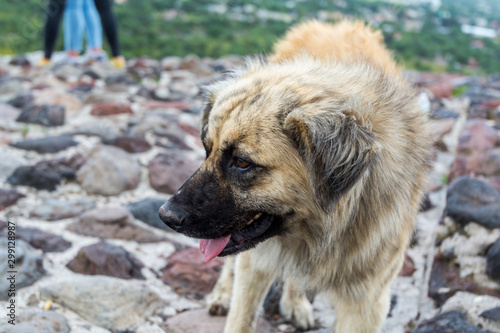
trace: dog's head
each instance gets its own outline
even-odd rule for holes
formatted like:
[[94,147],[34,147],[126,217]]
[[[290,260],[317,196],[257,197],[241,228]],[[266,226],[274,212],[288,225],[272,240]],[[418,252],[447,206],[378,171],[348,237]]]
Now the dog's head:
[[201,238],[200,247],[207,261],[218,255],[222,256],[243,251],[273,236],[285,234],[298,223],[308,223],[310,219],[319,218],[318,214],[331,212],[340,198],[349,190],[368,167],[376,154],[377,149],[372,134],[363,122],[362,117],[353,110],[354,103],[308,79],[311,73],[296,73],[276,65],[257,64],[252,66],[248,70],[212,87],[207,94],[206,106],[201,119],[202,140],[206,150],[206,161],[160,209],[160,217],[169,227],[190,237]]

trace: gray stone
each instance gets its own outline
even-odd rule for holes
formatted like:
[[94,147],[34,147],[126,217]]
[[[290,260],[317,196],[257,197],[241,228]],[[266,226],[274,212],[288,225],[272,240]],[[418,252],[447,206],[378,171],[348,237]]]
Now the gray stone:
[[487,274],[491,277],[495,279],[500,279],[500,239],[496,241],[496,243],[488,250],[487,257]]
[[41,204],[36,206],[30,214],[30,217],[33,217],[48,221],[52,221],[64,219],[74,217],[82,213],[95,207],[96,205],[94,200],[87,198],[83,198],[75,200],[67,201],[49,198],[49,199],[44,200]]
[[476,179],[467,177],[459,177],[452,182],[449,187],[447,193],[447,206],[446,213],[456,221],[461,224],[465,224],[469,222],[473,221],[483,226],[491,229],[496,228],[500,228],[500,192],[486,183]]
[[97,325],[113,331],[131,329],[147,317],[152,315],[165,305],[158,295],[149,288],[146,283],[135,280],[124,280],[111,277],[99,276],[73,275],[72,276],[59,278],[56,283],[49,284],[41,288],[41,300],[51,300],[73,311],[83,318]]
[[483,312],[480,315],[481,317],[498,322],[500,322],[500,306],[499,306]]
[[115,140],[115,139],[120,133],[116,126],[109,122],[105,122],[102,121],[94,123],[80,126],[68,133],[74,135],[96,136],[100,138],[105,142],[111,142]]
[[167,240],[163,237],[158,235],[142,227],[137,223],[132,215],[126,208],[117,206],[105,206],[90,211],[84,214],[75,222],[68,226],[68,230],[84,235],[98,237],[119,239],[134,240],[140,243],[157,242]]
[[172,231],[159,217],[159,207],[165,203],[166,199],[160,199],[148,198],[137,202],[129,204],[127,207],[135,218],[153,227],[168,231]]
[[7,183],[14,185],[30,186],[40,190],[54,191],[61,180],[63,176],[57,169],[45,161],[43,161],[31,166],[23,166],[16,168],[14,172],[7,178]]
[[32,105],[23,109],[21,113],[15,121],[27,123],[35,123],[50,127],[55,126],[60,126],[64,124],[65,120],[65,110],[63,106],[57,105]]
[[458,333],[456,332],[465,333],[492,333],[482,329],[471,324],[466,321],[466,317],[464,313],[459,311],[451,311],[440,314],[429,320],[424,321],[411,333]]
[[0,326],[0,332],[11,333],[64,333],[70,333],[70,327],[65,317],[64,316],[53,311],[43,311],[31,309],[20,309],[16,318],[16,325],[6,324]]
[[0,252],[0,271],[3,275],[0,279],[0,299],[4,300],[8,299],[9,289],[11,284],[8,279],[9,274],[7,271],[13,270],[17,271],[15,279],[15,285],[17,290],[24,287],[31,285],[45,275],[45,271],[43,267],[43,261],[42,256],[39,255],[37,250],[33,249],[29,244],[22,240],[15,240],[15,263],[11,262],[7,250],[9,244],[7,238],[2,237],[0,240],[0,248],[4,250]]
[[107,146],[96,146],[90,153],[85,164],[80,169],[77,174],[77,180],[88,193],[104,195],[109,196],[116,195],[124,191],[136,188],[140,180],[141,168],[138,162],[131,156],[121,149]]
[[78,142],[74,140],[71,136],[67,135],[60,135],[56,136],[50,136],[42,138],[25,140],[16,142],[10,145],[19,149],[35,151],[39,153],[55,153],[66,149],[73,146],[78,145]]
[[28,92],[21,92],[21,93],[17,95],[8,101],[7,103],[16,108],[21,109],[22,109],[30,105],[34,102],[34,98],[32,94]]

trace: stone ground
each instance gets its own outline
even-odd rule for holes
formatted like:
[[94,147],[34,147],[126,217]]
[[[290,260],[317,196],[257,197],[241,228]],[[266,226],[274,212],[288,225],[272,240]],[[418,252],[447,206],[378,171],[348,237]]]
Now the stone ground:
[[[205,310],[205,297],[215,283],[224,260],[217,259],[205,265],[195,241],[168,230],[158,218],[157,209],[203,161],[204,152],[199,139],[198,121],[202,102],[201,87],[220,78],[244,61],[238,57],[210,59],[168,57],[160,61],[149,59],[131,59],[124,70],[115,70],[100,62],[78,66],[59,64],[44,68],[33,66],[41,54],[36,53],[21,57],[0,57],[0,225],[2,249],[0,264],[0,308],[4,309],[0,332],[221,332],[225,317],[210,317]],[[435,144],[427,188],[427,200],[423,203],[413,244],[407,252],[405,267],[393,285],[392,310],[383,327],[384,332],[500,332],[500,79],[494,76],[482,78],[444,74],[408,73],[408,77],[421,91],[422,110],[428,113]],[[9,325],[6,320],[9,286],[7,279],[7,221],[16,224],[16,326]],[[272,288],[259,323],[258,332],[296,332],[294,326],[283,319],[276,310],[281,288],[277,285]],[[324,332],[336,319],[324,293],[315,296],[313,304],[316,327],[308,332]],[[462,95],[453,98],[454,88],[468,87]]]

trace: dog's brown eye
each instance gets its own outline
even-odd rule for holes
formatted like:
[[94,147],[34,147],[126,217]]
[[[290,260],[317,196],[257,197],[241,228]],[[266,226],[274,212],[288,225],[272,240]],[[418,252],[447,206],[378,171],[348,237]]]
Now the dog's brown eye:
[[235,165],[240,168],[243,169],[245,169],[249,167],[250,165],[250,163],[240,158],[236,157],[235,156],[234,161]]

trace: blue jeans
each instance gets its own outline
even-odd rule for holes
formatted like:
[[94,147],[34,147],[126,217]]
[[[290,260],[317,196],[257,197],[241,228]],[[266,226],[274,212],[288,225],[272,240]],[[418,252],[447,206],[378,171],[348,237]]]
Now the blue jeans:
[[72,51],[81,52],[82,48],[84,29],[86,33],[86,37],[87,49],[93,49],[102,48],[102,26],[93,0],[67,0],[66,3],[64,19],[64,27],[65,49],[67,51],[71,50]]

